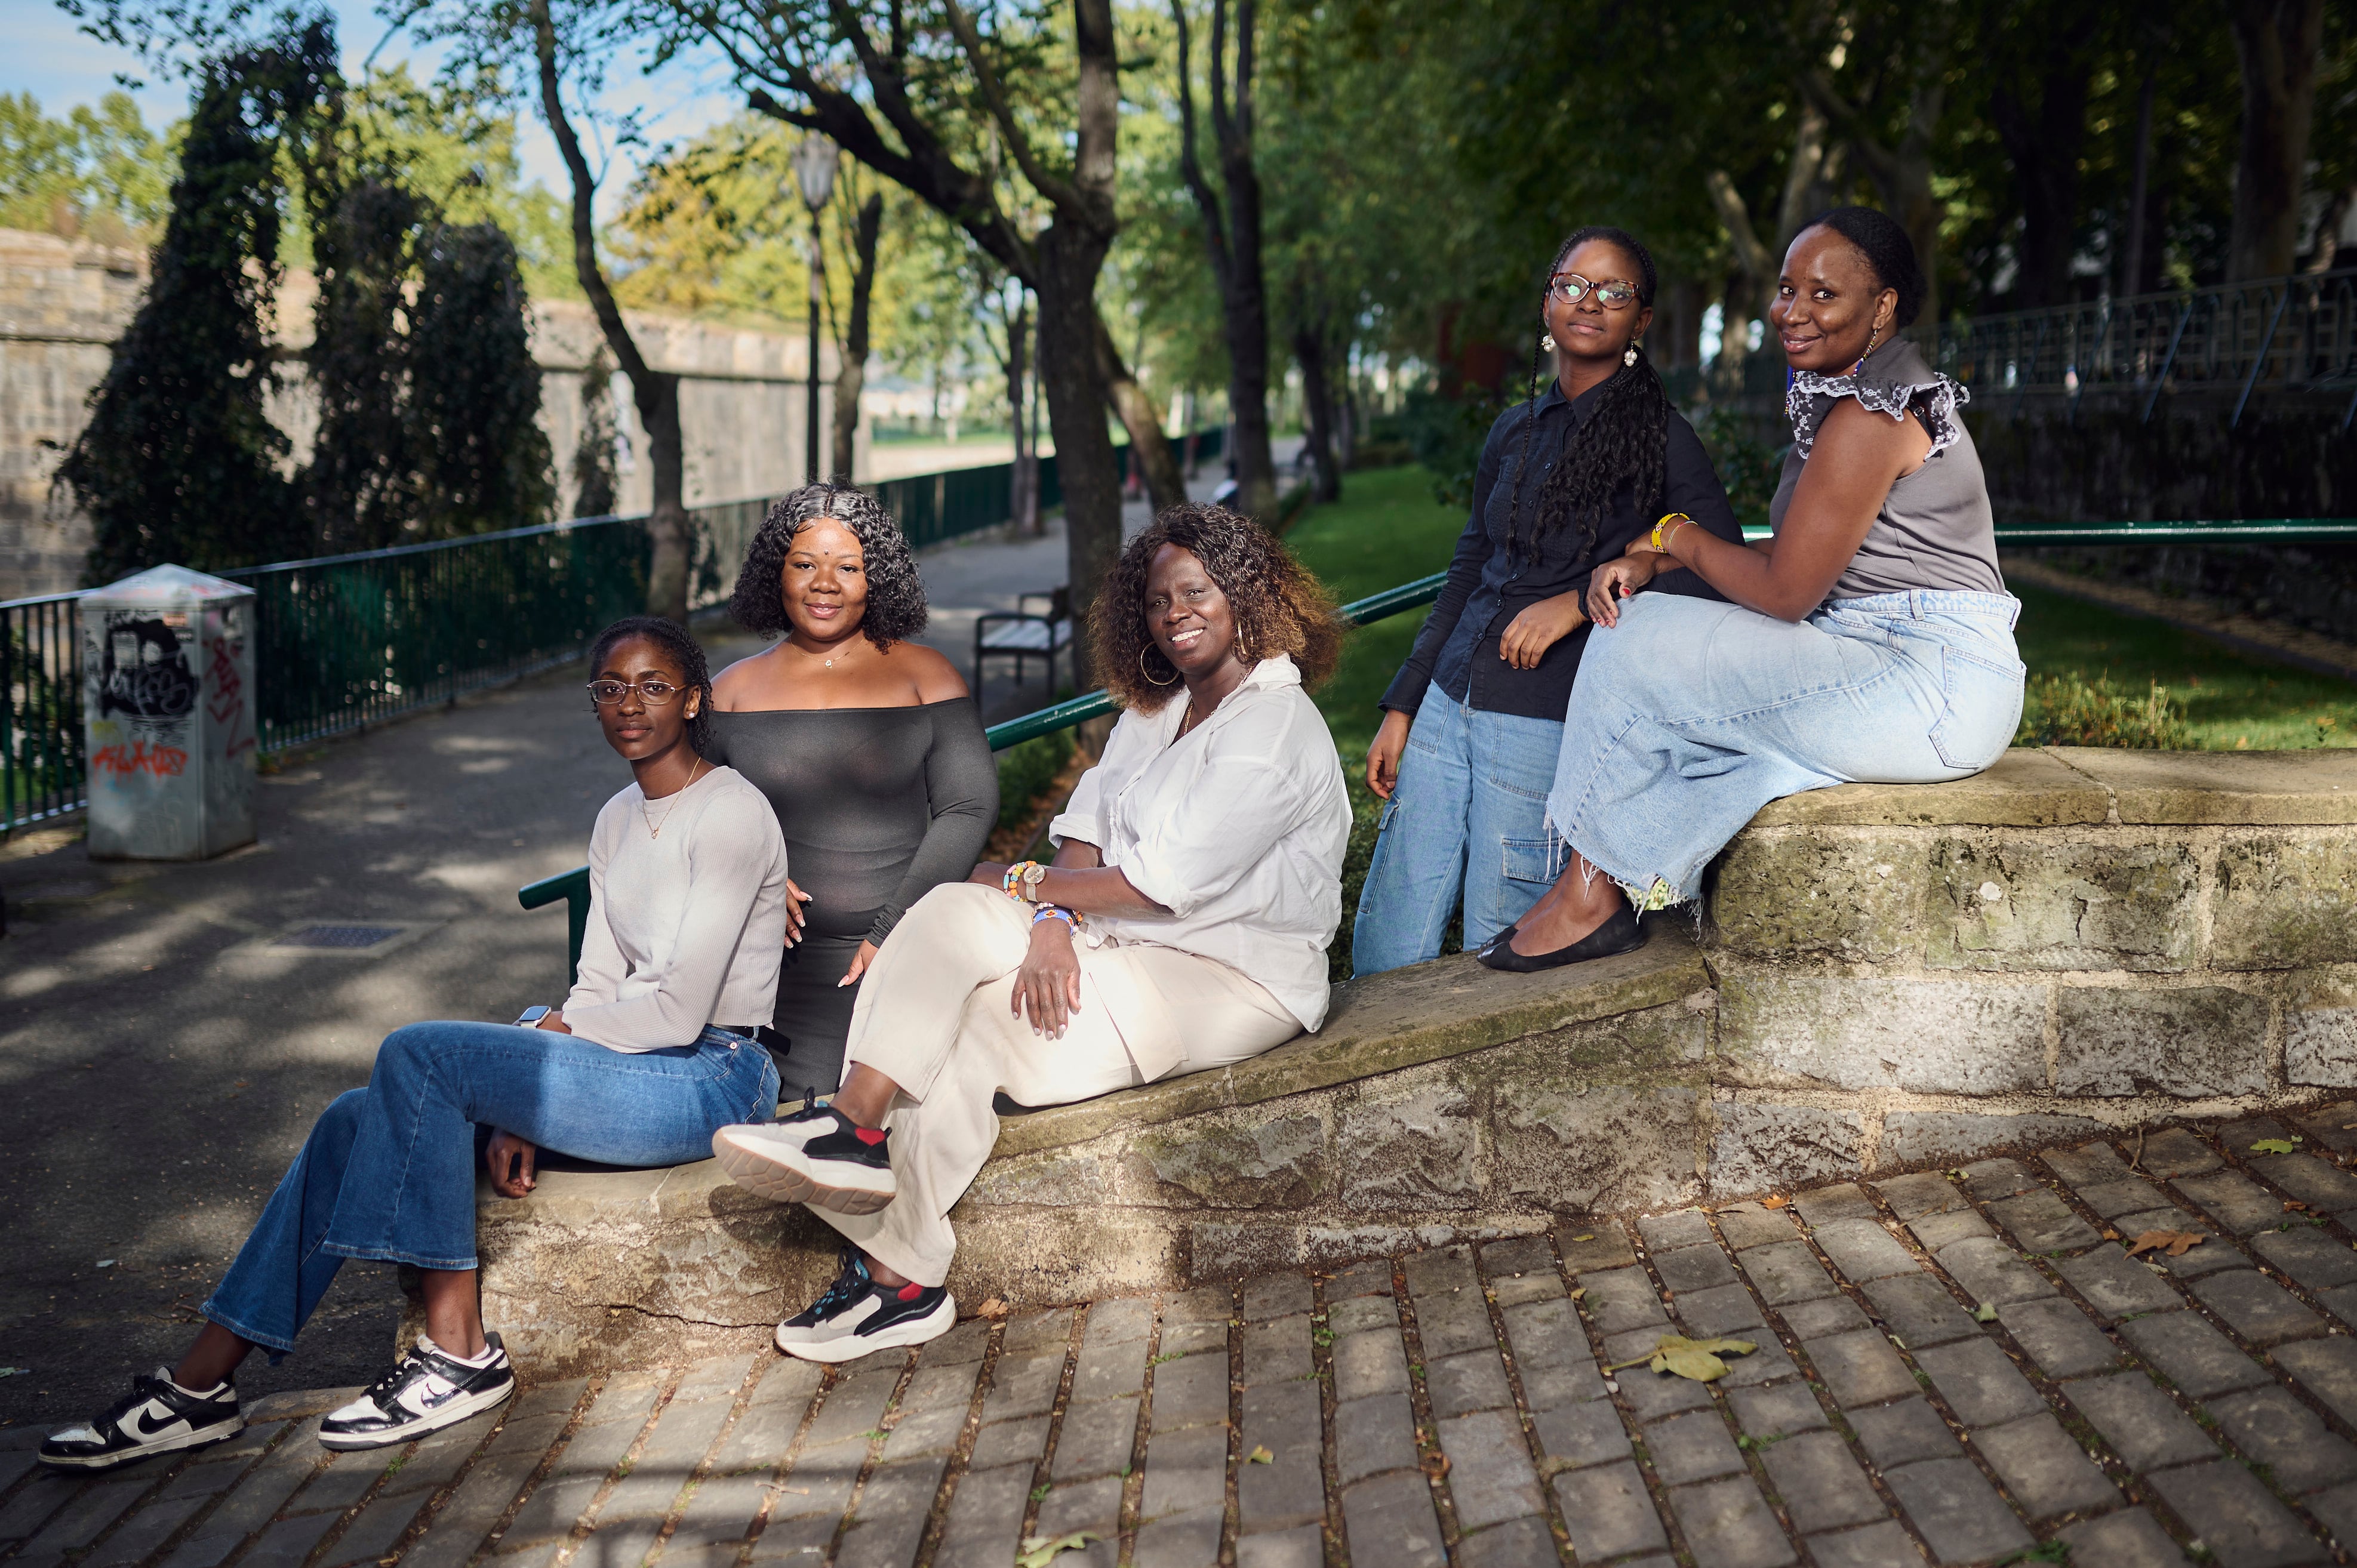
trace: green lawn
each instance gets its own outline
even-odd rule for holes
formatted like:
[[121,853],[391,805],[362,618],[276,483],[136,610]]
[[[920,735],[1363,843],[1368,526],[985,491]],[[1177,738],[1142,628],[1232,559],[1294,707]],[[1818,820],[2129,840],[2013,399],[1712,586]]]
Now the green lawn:
[[[2032,674],[2080,672],[2142,695],[2155,681],[2183,700],[2197,745],[2214,749],[2281,749],[2357,745],[2357,685],[2245,655],[2177,628],[2021,584],[2014,588],[2025,606],[2017,639]],[[1287,543],[1343,602],[1444,569],[1464,517],[1432,501],[1428,476],[1418,467],[1351,473],[1341,503],[1312,510],[1287,536]],[[1374,704],[1409,650],[1426,613],[1420,608],[1361,629],[1352,636],[1337,677],[1318,695],[1343,757],[1353,764],[1361,757],[1381,717]]]
[[2288,749],[2357,744],[2357,684],[2251,657],[2175,627],[2028,585],[2014,585],[2025,607],[2017,636],[2022,657],[2033,674],[2079,671],[2091,680],[2107,672],[2114,684],[2141,695],[2156,682],[2183,701],[2196,745],[2212,749]]

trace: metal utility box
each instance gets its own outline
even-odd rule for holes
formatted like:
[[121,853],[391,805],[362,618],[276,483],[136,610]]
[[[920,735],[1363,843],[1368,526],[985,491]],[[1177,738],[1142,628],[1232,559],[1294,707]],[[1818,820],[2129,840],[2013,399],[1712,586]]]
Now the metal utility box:
[[88,851],[93,857],[173,860],[204,859],[253,841],[258,725],[253,663],[254,594],[242,585],[167,564],[83,595],[79,603],[88,770]]

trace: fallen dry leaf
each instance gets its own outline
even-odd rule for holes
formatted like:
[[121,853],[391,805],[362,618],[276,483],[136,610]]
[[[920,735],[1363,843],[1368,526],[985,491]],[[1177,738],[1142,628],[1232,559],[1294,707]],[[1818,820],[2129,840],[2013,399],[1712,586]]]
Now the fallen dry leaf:
[[1984,1303],[1977,1307],[1973,1316],[1975,1321],[1982,1323],[1990,1323],[1997,1320],[1997,1310],[1994,1304]]
[[996,1318],[1006,1316],[1010,1309],[1006,1304],[994,1295],[985,1299],[977,1309],[978,1316],[986,1318]]
[[1591,1241],[1596,1239],[1593,1233],[1576,1235],[1572,1240],[1576,1242],[1585,1242]]
[[1582,1286],[1572,1289],[1568,1294],[1568,1299],[1574,1302],[1581,1300],[1587,1293],[1587,1287]]
[[2165,1250],[2168,1256],[2179,1258],[2190,1248],[2207,1240],[2204,1234],[2157,1230],[2140,1233],[2127,1250],[2128,1255],[2133,1257],[2143,1251]]
[[1771,1210],[1779,1209],[1787,1206],[1790,1201],[1789,1197],[1782,1195],[1773,1195],[1760,1200],[1760,1208]]
[[1265,1445],[1255,1445],[1245,1457],[1245,1462],[1270,1465],[1274,1464],[1274,1455]]
[[2121,1239],[2119,1232],[2115,1229],[2106,1228],[2102,1233],[2102,1239],[2111,1240],[2117,1240]]
[[2286,1211],[2306,1211],[2309,1207],[2305,1201],[2292,1200],[2285,1200],[2283,1207]]
[[1606,1369],[1607,1374],[1643,1363],[1658,1374],[1665,1372],[1706,1383],[1724,1376],[1727,1369],[1720,1356],[1750,1354],[1758,1348],[1754,1342],[1731,1338],[1692,1339],[1673,1333],[1660,1336],[1654,1352]]
[[1027,1537],[1023,1542],[1024,1551],[1015,1558],[1017,1568],[1043,1568],[1062,1552],[1083,1550],[1088,1543],[1103,1539],[1094,1531],[1079,1531],[1059,1537]]
[[1445,1478],[1450,1471],[1451,1463],[1446,1455],[1434,1455],[1422,1461],[1419,1467],[1428,1476],[1437,1478]]
[[2258,1140],[2249,1146],[2252,1152],[2275,1155],[2294,1153],[2294,1144],[2298,1140],[2289,1140],[2270,1138]]

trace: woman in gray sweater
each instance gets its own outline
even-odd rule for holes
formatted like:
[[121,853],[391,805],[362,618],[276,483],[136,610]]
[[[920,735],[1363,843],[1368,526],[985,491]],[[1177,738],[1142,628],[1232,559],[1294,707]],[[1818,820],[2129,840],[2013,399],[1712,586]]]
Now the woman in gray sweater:
[[786,927],[787,853],[766,800],[750,784],[702,752],[712,693],[701,649],[673,622],[639,616],[609,627],[594,647],[589,696],[608,744],[631,765],[635,779],[600,811],[589,849],[592,898],[577,981],[559,1011],[534,1005],[511,1025],[462,1021],[414,1024],[385,1037],[367,1087],[345,1092],[324,1110],[224,1279],[199,1310],[208,1321],[177,1367],[133,1378],[129,1392],[89,1423],[53,1434],[39,1452],[48,1466],[91,1473],[231,1437],[244,1425],[231,1375],[254,1348],[283,1358],[346,1258],[396,1262],[422,1271],[425,1332],[383,1377],[321,1423],[318,1440],[329,1449],[371,1449],[405,1443],[503,1403],[517,1380],[498,1337],[481,1323],[475,1250],[477,1132],[490,1133],[485,1158],[495,1188],[511,1197],[531,1191],[538,1147],[610,1165],[670,1165],[702,1158],[718,1127],[770,1119],[777,1101],[777,1073],[751,1034],[770,1006]]

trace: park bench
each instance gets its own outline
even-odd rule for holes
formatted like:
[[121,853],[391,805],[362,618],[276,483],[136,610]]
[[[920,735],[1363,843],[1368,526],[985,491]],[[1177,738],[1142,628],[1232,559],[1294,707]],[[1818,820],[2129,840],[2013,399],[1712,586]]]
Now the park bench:
[[1044,658],[1049,688],[1053,690],[1057,656],[1061,653],[1072,663],[1071,647],[1074,629],[1068,586],[1049,592],[1020,595],[1016,611],[987,611],[978,617],[974,628],[974,689],[978,700],[984,689],[985,658],[1012,658],[1016,662],[1016,679],[1019,687],[1026,678],[1029,659]]

